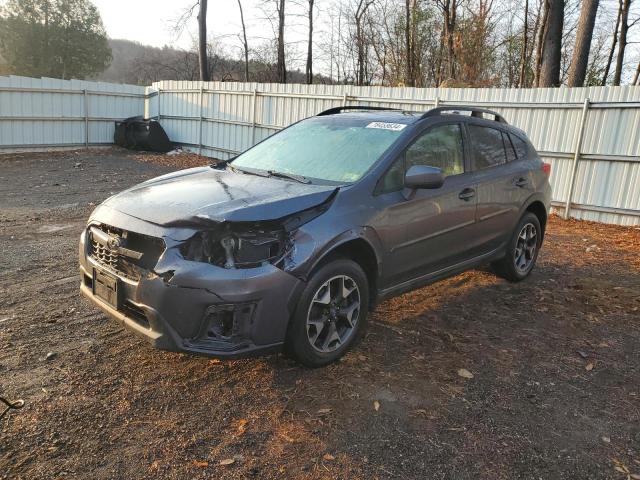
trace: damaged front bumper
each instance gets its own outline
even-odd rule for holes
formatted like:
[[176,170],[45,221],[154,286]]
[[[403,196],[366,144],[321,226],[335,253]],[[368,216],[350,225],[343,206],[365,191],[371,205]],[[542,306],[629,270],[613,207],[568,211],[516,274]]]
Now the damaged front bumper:
[[[82,234],[79,247],[81,282],[81,292],[106,313],[133,331],[144,336],[157,348],[223,357],[236,357],[279,350],[282,346],[295,303],[294,298],[303,281],[291,273],[268,263],[252,268],[226,268],[202,262],[185,260],[179,249],[195,231],[186,229],[164,229],[112,210],[104,209],[94,215],[89,226]],[[91,227],[104,226],[123,228],[134,235],[163,240],[164,247],[153,267],[145,268],[144,257],[136,259],[136,251],[116,244],[104,245],[105,240],[91,233]],[[118,258],[123,256],[125,261],[118,263]]]

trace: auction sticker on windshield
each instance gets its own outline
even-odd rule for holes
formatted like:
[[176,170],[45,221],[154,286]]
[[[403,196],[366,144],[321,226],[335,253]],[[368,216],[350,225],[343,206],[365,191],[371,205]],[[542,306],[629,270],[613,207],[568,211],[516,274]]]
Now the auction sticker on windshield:
[[371,122],[365,127],[368,128],[372,128],[389,130],[398,131],[403,130],[406,126],[406,124],[395,123],[381,122]]

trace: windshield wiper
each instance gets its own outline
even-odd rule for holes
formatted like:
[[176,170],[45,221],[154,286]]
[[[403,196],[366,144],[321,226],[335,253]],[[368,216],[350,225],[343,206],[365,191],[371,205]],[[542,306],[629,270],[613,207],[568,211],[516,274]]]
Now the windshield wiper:
[[226,166],[234,172],[238,172],[253,175],[264,177],[268,177],[271,176],[271,173],[263,170],[254,169],[246,168],[240,168],[235,166],[229,165]]
[[268,170],[267,173],[271,176],[289,179],[302,183],[307,184],[311,183],[309,179],[301,175],[291,174],[290,173],[280,172],[272,170]]

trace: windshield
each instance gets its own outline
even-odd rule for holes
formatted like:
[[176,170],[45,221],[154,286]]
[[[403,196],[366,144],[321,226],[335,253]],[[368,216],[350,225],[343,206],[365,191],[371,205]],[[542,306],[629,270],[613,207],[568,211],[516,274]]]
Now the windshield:
[[383,153],[400,135],[405,124],[374,122],[369,119],[349,117],[345,116],[315,117],[304,120],[268,138],[237,157],[232,163],[232,167],[284,173],[305,177],[310,180],[349,183],[357,181],[380,157]]

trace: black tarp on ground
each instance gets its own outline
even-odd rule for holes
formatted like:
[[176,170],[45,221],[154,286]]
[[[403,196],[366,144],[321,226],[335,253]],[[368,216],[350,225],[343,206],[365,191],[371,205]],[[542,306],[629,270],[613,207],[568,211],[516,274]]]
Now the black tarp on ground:
[[135,117],[130,117],[122,121],[115,122],[114,143],[127,149],[153,151],[154,152],[167,152],[173,149],[173,146],[161,125],[156,120],[146,120],[140,115]]

